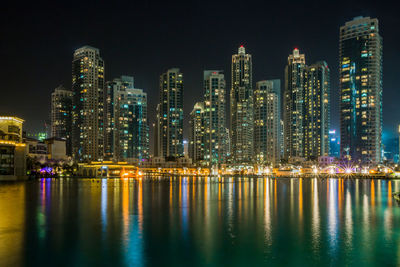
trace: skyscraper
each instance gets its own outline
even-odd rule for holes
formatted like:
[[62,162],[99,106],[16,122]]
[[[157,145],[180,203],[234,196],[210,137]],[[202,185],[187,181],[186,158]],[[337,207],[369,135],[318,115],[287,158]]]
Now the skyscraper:
[[148,158],[149,154],[149,129],[147,123],[147,94],[140,89],[128,88],[123,91],[118,92],[116,115],[116,123],[115,154],[115,158],[118,160],[125,160],[129,161],[136,160],[140,162]]
[[72,127],[72,102],[73,94],[71,90],[67,90],[62,86],[58,86],[51,95],[51,136],[54,137],[64,139],[66,140],[66,155],[72,155],[72,145],[71,141]]
[[107,159],[113,159],[114,157],[116,132],[116,125],[118,118],[117,112],[118,106],[117,102],[119,93],[124,91],[129,88],[134,88],[134,78],[130,76],[122,76],[119,78],[113,79],[113,81],[106,82],[105,119],[106,123],[105,132],[105,142],[104,157]]
[[107,125],[106,130],[106,143],[105,147],[106,157],[119,161],[133,161],[147,159],[149,155],[149,129],[147,123],[147,95],[143,90],[134,88],[134,79],[130,76],[123,76],[107,83],[106,110]]
[[256,83],[256,88],[254,92],[254,160],[260,164],[275,164],[279,163],[280,157],[281,142],[280,117],[280,79],[276,80],[260,81]]
[[203,113],[204,131],[204,159],[209,166],[225,163],[226,159],[226,154],[227,152],[224,143],[226,132],[226,115],[225,108],[226,110],[225,91],[225,80],[223,71],[206,70],[204,73],[204,109]]
[[305,59],[305,55],[300,53],[296,47],[288,58],[288,64],[285,69],[285,81],[284,104],[284,130],[285,158],[298,157],[304,157],[304,153],[303,132],[304,134],[303,124],[304,114],[303,116],[304,94],[304,81]]
[[72,80],[73,102],[72,133],[73,153],[76,160],[81,161],[103,160],[104,144],[104,88],[104,62],[101,57],[98,49],[89,46],[85,46],[78,49],[74,52],[72,64]]
[[382,143],[382,38],[379,33],[378,20],[367,17],[357,17],[340,27],[339,53],[340,95],[340,110],[341,156],[355,162],[364,163],[378,163],[381,161]]
[[160,76],[160,94],[159,117],[159,133],[158,137],[159,149],[157,156],[168,157],[183,157],[183,87],[184,89],[183,80],[183,75],[178,68],[173,68],[168,70]]
[[154,157],[158,157],[161,156],[161,152],[160,154],[161,149],[160,145],[161,140],[160,139],[161,135],[160,130],[161,121],[160,116],[160,104],[157,104],[156,111],[156,120],[153,124],[153,139],[154,137],[153,146],[153,155]]
[[304,125],[304,158],[312,158],[316,159],[320,156],[329,156],[330,145],[329,144],[330,114],[330,71],[326,62],[325,61],[321,61],[306,67],[304,74],[305,85],[304,86],[304,119],[303,117]]
[[251,163],[253,156],[253,117],[254,113],[253,108],[253,98],[252,75],[252,58],[250,54],[246,54],[244,46],[240,46],[237,54],[232,55],[232,66],[231,89],[230,97],[231,101],[231,117],[230,115],[231,123],[231,131],[230,129],[233,162],[238,164],[245,163]]
[[190,114],[190,122],[189,145],[189,156],[193,162],[198,164],[203,162],[204,158],[204,125],[203,121],[204,113],[204,102],[197,102],[194,107]]

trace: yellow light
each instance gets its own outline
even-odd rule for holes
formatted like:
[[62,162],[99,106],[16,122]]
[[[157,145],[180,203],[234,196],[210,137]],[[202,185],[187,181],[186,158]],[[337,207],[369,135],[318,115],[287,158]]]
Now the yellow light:
[[17,117],[5,116],[0,116],[0,120],[10,120],[18,123],[22,123],[25,121],[22,119]]

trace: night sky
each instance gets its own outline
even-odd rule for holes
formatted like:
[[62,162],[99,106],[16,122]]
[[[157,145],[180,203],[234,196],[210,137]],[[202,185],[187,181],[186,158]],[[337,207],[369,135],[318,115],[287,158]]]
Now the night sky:
[[237,52],[238,45],[243,44],[253,57],[253,81],[276,78],[283,79],[287,57],[296,46],[306,55],[306,63],[310,64],[320,60],[326,60],[331,70],[332,114],[332,128],[338,128],[339,123],[338,102],[338,49],[339,27],[352,18],[360,15],[378,18],[384,46],[384,86],[383,93],[384,137],[395,136],[396,125],[400,123],[399,108],[400,93],[398,83],[400,55],[400,17],[392,1],[238,1],[139,1],[104,3],[99,1],[59,3],[55,1],[38,3],[34,1],[27,5],[21,2],[2,4],[0,20],[1,86],[0,113],[20,116],[26,120],[25,129],[29,132],[40,131],[50,114],[50,94],[60,83],[69,89],[71,85],[71,63],[74,50],[84,45],[98,47],[105,62],[106,81],[124,75],[130,75],[135,77],[135,87],[144,89],[148,93],[149,125],[154,121],[159,89],[159,75],[168,68],[179,67],[185,76],[184,109],[186,127],[191,109],[196,101],[201,101],[203,96],[202,77],[204,69],[221,69],[225,71],[228,96],[230,89],[230,73],[231,55]]

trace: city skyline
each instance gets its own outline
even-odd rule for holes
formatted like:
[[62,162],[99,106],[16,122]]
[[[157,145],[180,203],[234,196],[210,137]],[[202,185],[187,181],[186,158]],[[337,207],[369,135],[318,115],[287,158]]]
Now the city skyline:
[[[191,38],[184,43],[169,42],[155,42],[145,33],[149,28],[140,30],[135,26],[135,34],[142,40],[129,46],[125,45],[126,37],[105,42],[98,33],[84,34],[93,23],[87,18],[81,19],[89,23],[84,27],[73,32],[58,23],[43,28],[45,33],[57,25],[66,30],[62,35],[56,31],[54,37],[54,45],[50,47],[44,41],[47,37],[37,30],[41,20],[27,27],[33,29],[34,38],[24,44],[31,47],[30,54],[23,57],[17,68],[25,78],[21,84],[14,84],[10,82],[14,74],[10,70],[15,69],[15,61],[10,59],[10,55],[20,58],[27,52],[13,53],[25,36],[14,38],[12,31],[18,32],[21,26],[27,24],[27,18],[5,30],[5,38],[9,37],[13,46],[6,45],[5,61],[8,69],[3,72],[5,84],[8,89],[1,101],[1,113],[15,114],[25,119],[27,131],[39,131],[43,124],[44,118],[48,118],[50,102],[48,96],[53,89],[62,83],[68,89],[70,85],[70,68],[71,54],[73,50],[86,44],[99,48],[106,63],[107,70],[106,79],[108,81],[123,74],[134,76],[139,88],[143,88],[148,95],[149,107],[149,123],[153,122],[155,117],[155,108],[158,91],[158,77],[166,68],[179,67],[185,75],[185,84],[186,90],[184,107],[185,129],[188,124],[189,113],[195,102],[202,98],[202,70],[207,69],[220,69],[229,74],[230,57],[240,44],[244,44],[253,57],[254,73],[253,81],[278,78],[283,80],[283,71],[286,56],[294,47],[298,47],[306,56],[307,62],[316,62],[320,60],[326,60],[331,70],[332,128],[338,130],[339,126],[338,109],[338,53],[339,27],[359,14],[379,18],[381,34],[384,38],[383,125],[385,131],[394,137],[396,131],[395,100],[399,93],[396,89],[395,75],[396,69],[394,64],[397,60],[395,26],[398,20],[390,9],[379,3],[365,3],[363,8],[358,8],[356,4],[350,5],[347,12],[339,10],[341,3],[329,3],[327,7],[307,4],[303,8],[296,4],[288,8],[288,14],[294,14],[296,9],[307,8],[311,11],[322,11],[331,8],[330,12],[326,14],[319,27],[313,28],[307,27],[313,23],[303,15],[296,15],[292,18],[285,17],[280,20],[273,14],[258,26],[260,19],[250,19],[236,28],[237,34],[223,27],[234,18],[228,15],[228,22],[219,22],[221,35],[216,37],[216,42],[212,41],[206,46],[206,42],[200,39],[210,22],[202,26],[196,4],[184,4],[178,10],[197,15],[197,19],[171,33],[172,37],[188,33],[188,29],[194,30],[189,36],[193,37],[197,32],[199,37]],[[57,61],[37,61],[37,57],[49,58],[49,53],[60,55]],[[103,25],[106,32],[118,25],[107,20]],[[233,8],[217,5],[215,10],[223,10],[226,16]],[[275,20],[282,23],[276,28],[263,27]],[[156,30],[155,34],[168,32],[166,26]],[[271,8],[278,11],[283,8],[283,4],[276,4]],[[256,12],[254,4],[252,8],[242,7],[247,11]],[[165,25],[174,25],[179,23],[173,19]],[[13,103],[17,90],[19,97],[18,103]],[[144,15],[149,9],[139,5],[138,10],[144,9]],[[160,10],[164,7],[155,7],[150,4],[150,9]],[[113,7],[109,10],[113,14],[119,7]],[[159,16],[158,21],[165,20],[165,16]],[[267,37],[273,35],[273,39],[268,42]],[[42,73],[46,74],[46,79],[42,79]],[[28,64],[30,72],[25,72]],[[123,21],[118,23],[124,28]],[[58,43],[66,38],[62,45]],[[101,11],[103,7],[95,7]],[[147,54],[145,58],[139,54]],[[188,138],[187,130],[184,137]],[[184,20],[189,20],[185,15]]]

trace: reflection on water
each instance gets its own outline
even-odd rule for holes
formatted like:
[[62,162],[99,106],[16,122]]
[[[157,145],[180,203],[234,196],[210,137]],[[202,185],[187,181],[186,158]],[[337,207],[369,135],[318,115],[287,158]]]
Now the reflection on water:
[[170,179],[160,178],[145,178],[141,180],[45,179],[23,183],[0,184],[0,266],[37,265],[48,265],[60,262],[66,265],[164,265],[184,265],[194,261],[200,265],[210,264],[221,265],[252,265],[266,263],[273,265],[305,265],[309,264],[352,265],[360,264],[365,265],[381,264],[396,265],[400,264],[400,207],[392,198],[392,192],[399,190],[399,180],[294,179],[206,178],[175,177]]

